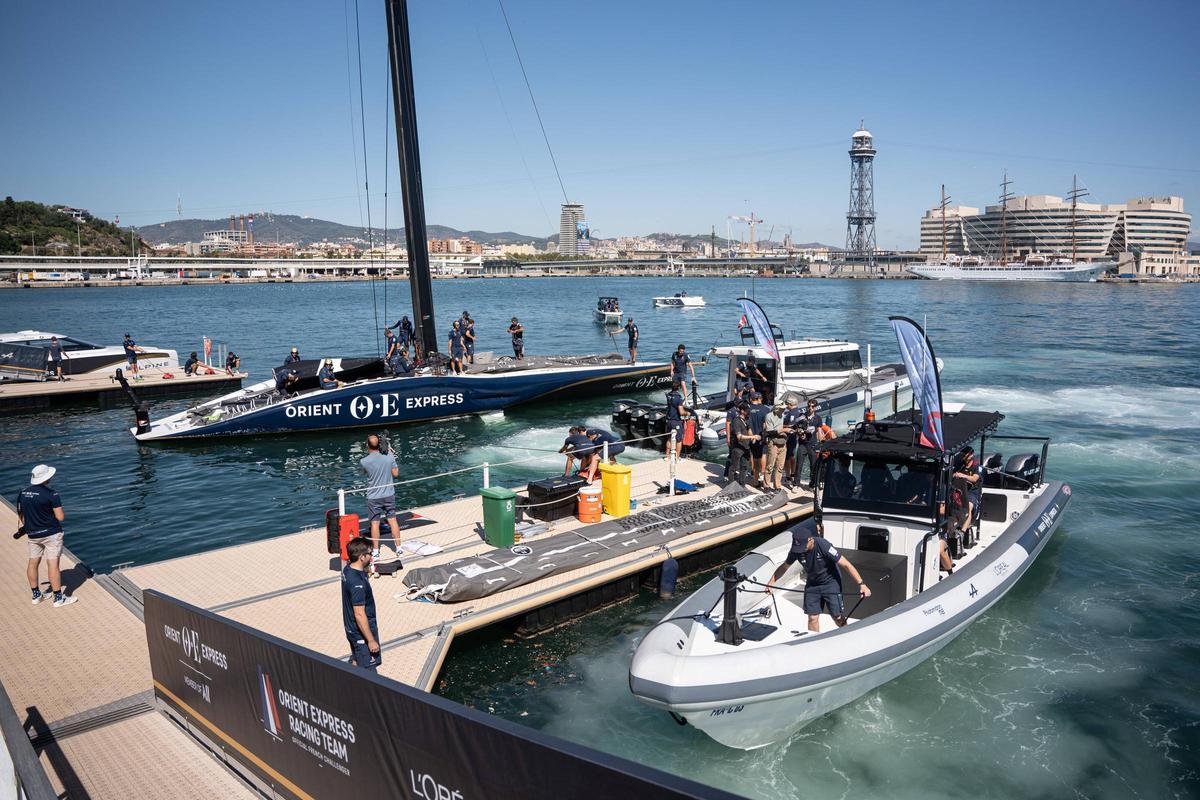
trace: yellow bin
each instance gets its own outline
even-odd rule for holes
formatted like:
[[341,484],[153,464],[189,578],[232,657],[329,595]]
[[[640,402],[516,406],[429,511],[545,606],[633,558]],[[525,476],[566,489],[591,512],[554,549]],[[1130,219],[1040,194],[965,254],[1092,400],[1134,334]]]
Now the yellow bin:
[[601,463],[599,467],[602,485],[602,499],[604,512],[613,517],[620,517],[627,516],[630,512],[631,480],[631,469],[628,465]]

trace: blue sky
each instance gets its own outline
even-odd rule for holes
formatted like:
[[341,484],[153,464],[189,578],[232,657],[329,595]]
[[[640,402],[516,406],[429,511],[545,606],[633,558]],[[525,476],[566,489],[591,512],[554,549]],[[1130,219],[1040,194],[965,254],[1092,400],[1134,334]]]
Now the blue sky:
[[[861,117],[877,139],[876,202],[880,246],[914,247],[921,212],[936,203],[941,182],[956,203],[993,203],[1005,167],[1018,193],[1064,194],[1076,172],[1098,201],[1119,202],[1133,196],[1178,194],[1200,210],[1198,2],[819,3],[610,2],[582,4],[568,0],[507,0],[506,5],[571,200],[585,203],[596,235],[724,231],[727,216],[754,212],[780,235],[790,226],[797,241],[844,242],[849,138]],[[353,224],[366,222],[353,0],[169,3],[130,1],[113,3],[4,3],[1,8],[0,195],[79,205],[125,224],[173,219],[179,193],[186,218],[265,210],[309,215]],[[556,230],[559,190],[495,0],[414,0],[411,7],[417,98],[429,222],[546,235]],[[384,130],[388,93],[383,2],[359,0],[371,220],[381,225],[385,159],[390,173],[389,223],[401,224],[393,136]]]

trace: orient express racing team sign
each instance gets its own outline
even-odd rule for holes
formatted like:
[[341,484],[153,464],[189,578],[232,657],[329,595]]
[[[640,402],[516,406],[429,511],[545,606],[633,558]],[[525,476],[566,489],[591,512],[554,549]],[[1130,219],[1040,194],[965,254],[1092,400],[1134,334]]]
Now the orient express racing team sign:
[[[403,797],[418,800],[462,800],[469,798],[589,797],[728,798],[732,795],[555,739],[363,671],[147,589],[144,593],[144,614],[155,694],[161,702],[183,717],[240,764],[243,771],[279,795],[296,798]],[[329,614],[331,626],[340,622],[336,607]]]
[[390,392],[377,395],[360,395],[345,401],[322,403],[294,404],[287,406],[284,413],[289,418],[341,417],[346,412],[355,420],[383,419],[408,416],[407,412],[427,409],[460,406],[464,403],[464,394],[460,392],[403,397],[398,393]]

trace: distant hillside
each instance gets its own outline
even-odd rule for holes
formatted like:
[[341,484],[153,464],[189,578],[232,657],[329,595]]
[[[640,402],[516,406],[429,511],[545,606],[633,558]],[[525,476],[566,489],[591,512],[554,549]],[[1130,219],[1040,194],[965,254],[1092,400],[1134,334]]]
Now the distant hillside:
[[[9,195],[0,206],[0,254],[44,255],[74,255],[81,251],[84,256],[106,255],[115,256],[129,256],[131,245],[129,231],[83,211],[79,222],[71,214],[54,207],[31,201],[16,201]],[[131,244],[136,250],[144,252],[150,248],[139,235]]]
[[[286,242],[306,245],[321,241],[353,243],[364,243],[368,241],[367,228],[293,215],[272,214],[265,216],[256,216],[254,222],[254,238],[260,242]],[[205,232],[229,228],[229,219],[189,219],[171,220],[138,228],[138,232],[149,242],[178,244],[201,241]],[[484,244],[531,244],[544,247],[549,239],[510,232],[464,231],[441,225],[428,225],[428,231],[430,238],[456,238],[464,236]],[[390,241],[402,242],[405,234],[403,227],[388,229],[387,236]],[[382,242],[384,231],[376,228],[373,233],[376,242]]]

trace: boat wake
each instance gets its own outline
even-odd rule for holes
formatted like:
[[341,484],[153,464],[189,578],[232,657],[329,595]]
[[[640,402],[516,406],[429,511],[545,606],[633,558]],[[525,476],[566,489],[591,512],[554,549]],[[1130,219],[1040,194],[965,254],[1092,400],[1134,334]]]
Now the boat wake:
[[1002,407],[1011,414],[1034,413],[1051,417],[1063,417],[1108,426],[1147,427],[1165,430],[1200,428],[1200,388],[1175,386],[1147,386],[1105,385],[1097,386],[1064,388],[1048,392],[1040,392],[993,386],[984,386],[946,393],[947,400],[965,403],[969,408],[978,409]]

